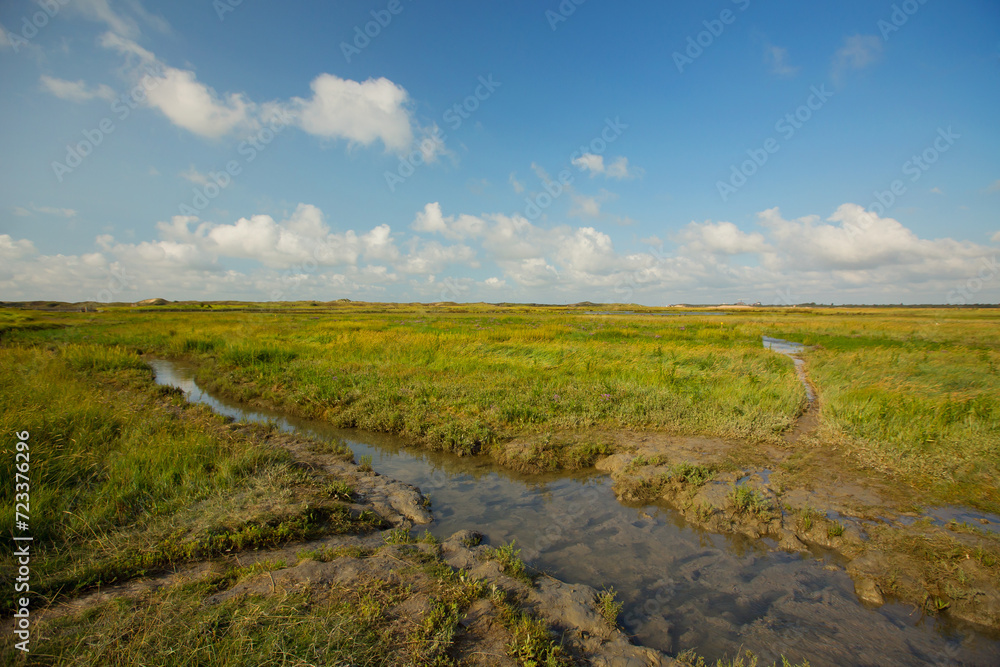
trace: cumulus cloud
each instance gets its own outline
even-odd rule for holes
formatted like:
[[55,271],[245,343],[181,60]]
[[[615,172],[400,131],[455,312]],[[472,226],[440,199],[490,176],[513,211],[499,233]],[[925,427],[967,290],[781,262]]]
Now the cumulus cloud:
[[406,90],[384,77],[359,82],[340,78],[331,74],[321,74],[310,84],[313,94],[310,99],[292,98],[290,108],[298,113],[300,127],[309,133],[326,138],[345,139],[352,143],[368,146],[379,139],[388,150],[400,152],[407,150],[413,143],[414,135],[407,106],[410,99]]
[[734,223],[722,221],[718,222],[707,221],[700,223],[692,222],[679,233],[674,236],[674,240],[680,242],[685,250],[692,254],[712,254],[733,255],[766,252],[769,247],[761,233],[747,233],[742,231]]
[[383,77],[358,82],[326,73],[316,76],[310,84],[311,96],[257,104],[242,92],[221,93],[197,79],[195,72],[168,66],[125,34],[112,30],[102,36],[101,45],[126,57],[136,81],[143,80],[147,91],[145,105],[163,113],[173,124],[205,138],[218,138],[240,130],[252,130],[277,118],[285,122],[291,120],[302,130],[321,139],[346,140],[349,146],[369,146],[380,141],[386,150],[400,154],[416,150],[428,164],[448,152],[436,124],[421,128],[412,117],[410,96],[403,87]]
[[462,239],[481,236],[487,228],[487,222],[475,216],[465,215],[444,217],[439,202],[433,202],[426,205],[422,211],[418,212],[411,226],[414,231],[439,234],[450,239]]
[[[425,295],[432,300],[482,299],[502,288],[506,298],[533,301],[636,301],[645,303],[726,301],[745,296],[771,304],[797,296],[793,301],[942,302],[957,286],[987,270],[995,271],[997,247],[953,239],[923,239],[894,218],[877,216],[854,204],[843,204],[825,219],[815,215],[786,220],[777,207],[760,212],[754,225],[745,228],[728,221],[694,221],[666,235],[646,238],[642,250],[619,249],[611,235],[592,226],[538,225],[515,213],[446,214],[439,202],[430,202],[414,215],[410,236],[385,222],[359,230],[332,230],[320,208],[302,203],[286,216],[255,214],[222,224],[182,215],[157,224],[158,239],[122,244],[106,233],[95,240],[95,252],[69,256],[40,254],[30,241],[0,234],[0,290],[14,298],[94,299],[111,289],[117,301],[154,295],[176,298],[412,298]],[[1000,284],[989,283],[978,293],[977,300],[994,301]],[[489,278],[479,281],[461,270],[482,269]],[[441,279],[455,268],[461,273]],[[1000,244],[1000,231],[991,240]],[[234,261],[245,270],[231,268]]]

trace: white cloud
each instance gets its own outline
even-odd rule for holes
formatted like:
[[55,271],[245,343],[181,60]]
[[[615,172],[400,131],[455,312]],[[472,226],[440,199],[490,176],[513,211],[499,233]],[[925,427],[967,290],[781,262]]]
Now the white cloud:
[[83,80],[69,81],[48,76],[43,74],[40,79],[42,84],[47,91],[59,98],[75,102],[83,102],[95,99],[102,99],[110,102],[114,100],[116,96],[115,92],[107,85],[101,84],[94,88],[89,88]]
[[929,190],[930,193],[942,195],[944,194],[943,190],[942,190],[938,187],[934,187]]
[[883,42],[878,36],[857,34],[846,38],[843,44],[835,54],[833,62],[832,76],[835,81],[841,80],[844,74],[850,70],[857,70],[864,69],[878,60],[882,52]]
[[517,180],[515,171],[511,173],[509,177],[509,181],[515,193],[519,194],[523,192],[525,188],[523,184]]
[[605,171],[603,156],[586,153],[572,160],[572,164],[581,170],[589,171],[592,177]]
[[196,134],[210,138],[218,138],[240,128],[254,127],[255,123],[252,119],[253,105],[243,94],[231,93],[222,98],[212,89],[196,80],[194,72],[165,67],[163,77],[158,77],[148,92],[147,99],[148,105],[159,110],[175,124]]
[[78,212],[74,209],[57,207],[43,206],[37,206],[32,203],[29,208],[23,207],[14,207],[13,214],[22,217],[27,217],[31,216],[35,213],[40,213],[46,215],[51,215],[69,218],[76,217]]
[[617,199],[617,195],[606,190],[602,189],[596,196],[582,195],[570,189],[571,201],[571,206],[567,215],[570,217],[588,217],[595,218],[601,216],[601,208],[603,204]]
[[572,160],[572,164],[582,171],[589,171],[591,178],[599,175],[603,175],[608,178],[619,180],[633,178],[638,174],[638,170],[630,170],[627,157],[619,157],[609,165],[605,165],[603,156],[586,153]]
[[118,35],[132,39],[137,39],[141,36],[140,22],[162,33],[167,33],[171,30],[166,20],[159,16],[150,13],[144,8],[139,0],[124,0],[115,4],[117,9],[113,9],[109,0],[74,0],[68,3],[61,0],[59,4],[66,6],[69,11],[78,13],[86,19],[105,24],[109,30]]
[[762,234],[756,233],[749,234],[742,231],[733,223],[724,221],[718,222],[706,221],[702,223],[692,222],[681,232],[673,237],[689,254],[698,255],[703,253],[710,254],[735,255],[747,253],[759,253],[767,251],[769,248]]
[[776,75],[784,77],[789,77],[794,75],[799,71],[799,67],[789,65],[787,49],[767,43],[765,46],[764,60],[770,67],[771,72]]
[[10,39],[6,30],[1,23],[0,26],[0,49],[6,49],[11,47]]
[[198,135],[209,138],[218,138],[238,129],[257,127],[256,106],[243,93],[230,93],[222,97],[213,89],[198,81],[194,72],[167,66],[158,60],[154,54],[118,33],[110,32],[103,35],[101,39],[102,46],[139,61],[133,68],[133,76],[137,83],[142,79],[146,94],[145,106],[159,110],[174,124]]
[[406,107],[409,100],[406,90],[386,78],[371,79],[361,82],[341,78],[331,74],[322,74],[314,79],[310,86],[314,94],[310,99],[292,98],[289,107],[298,114],[300,128],[311,134],[330,139],[346,139],[350,142],[367,146],[379,139],[388,150],[402,152],[410,148],[414,138],[410,115]]
[[209,181],[208,176],[198,171],[192,163],[188,169],[179,173],[180,177],[196,185],[206,185]]
[[1000,179],[999,179],[993,183],[988,187],[988,191],[991,192],[1000,192]]
[[103,35],[101,42],[104,47],[118,52],[131,61],[133,78],[137,81],[143,78],[148,89],[146,105],[160,111],[174,124],[203,137],[218,138],[239,130],[256,129],[261,123],[291,116],[303,131],[325,139],[346,139],[350,145],[370,146],[378,140],[389,150],[400,154],[413,150],[419,151],[425,162],[434,162],[441,155],[448,153],[436,125],[421,128],[415,124],[408,106],[410,102],[407,90],[383,77],[360,82],[341,78],[331,74],[320,74],[311,82],[312,96],[308,99],[294,97],[289,100],[256,104],[244,93],[221,94],[198,80],[194,72],[167,66],[134,41],[114,31]]
[[[589,226],[539,226],[517,214],[444,215],[440,202],[431,202],[415,215],[410,228],[433,238],[397,232],[385,222],[366,229],[333,231],[319,208],[301,203],[287,216],[252,215],[221,224],[183,215],[157,224],[158,239],[122,243],[105,233],[95,240],[95,251],[78,255],[41,255],[30,241],[0,234],[0,291],[10,298],[45,298],[128,301],[150,296],[170,298],[348,298],[458,300],[487,299],[503,288],[506,299],[530,301],[630,301],[643,303],[731,301],[742,296],[772,304],[791,291],[798,301],[851,301],[855,302],[946,301],[950,292],[995,263],[996,247],[952,239],[922,239],[896,219],[874,216],[855,204],[843,204],[826,219],[814,215],[786,221],[776,207],[760,213],[755,227],[743,228],[729,221],[692,222],[670,235],[672,248],[659,237],[643,238],[643,250],[619,250],[612,235]],[[451,267],[481,268],[489,278],[481,281],[460,273],[441,279]],[[1000,295],[1000,281],[985,283],[976,300],[993,301]],[[129,277],[109,297],[107,289],[117,271]],[[227,265],[236,260],[247,269],[237,271]],[[1000,232],[993,232],[992,243],[1000,243]]]
[[481,219],[470,215],[465,215],[444,217],[439,202],[425,204],[423,211],[417,213],[414,220],[411,224],[412,229],[419,232],[440,234],[451,239],[463,239],[482,235],[487,230],[487,223]]
[[0,234],[0,257],[8,261],[22,258],[36,253],[35,247],[30,240],[24,239],[15,241],[10,235],[4,234]]

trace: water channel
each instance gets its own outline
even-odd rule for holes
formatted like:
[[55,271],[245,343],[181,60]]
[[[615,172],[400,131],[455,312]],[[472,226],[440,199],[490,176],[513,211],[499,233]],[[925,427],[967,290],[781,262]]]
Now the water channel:
[[619,621],[637,642],[674,654],[690,648],[712,660],[745,648],[753,651],[768,665],[784,656],[796,662],[807,658],[812,665],[1000,665],[1000,640],[926,616],[910,605],[891,603],[872,610],[857,599],[852,582],[832,553],[814,552],[804,557],[775,550],[774,542],[708,532],[688,524],[670,507],[654,505],[628,506],[617,501],[608,478],[596,471],[528,476],[501,469],[484,457],[463,457],[420,449],[393,436],[334,428],[324,423],[251,407],[205,392],[195,383],[195,368],[183,362],[151,361],[158,383],[182,388],[189,401],[203,403],[237,420],[276,421],[279,429],[319,439],[342,438],[351,445],[356,457],[371,455],[376,472],[416,485],[432,498],[434,519],[428,529],[442,540],[461,528],[479,530],[493,546],[515,539],[529,565],[566,581],[586,583],[597,588],[613,586],[626,605]]

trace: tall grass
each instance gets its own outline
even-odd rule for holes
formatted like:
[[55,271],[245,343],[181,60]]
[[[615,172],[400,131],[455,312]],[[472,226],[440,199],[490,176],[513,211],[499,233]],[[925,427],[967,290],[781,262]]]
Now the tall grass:
[[[317,521],[329,518],[303,514],[289,487],[309,487],[286,455],[239,437],[227,436],[218,419],[200,410],[194,418],[178,418],[152,386],[150,370],[133,352],[121,348],[71,344],[56,352],[30,347],[0,347],[0,432],[7,434],[0,448],[0,477],[11,482],[0,486],[0,533],[14,534],[14,432],[29,431],[30,454],[30,530],[37,553],[33,563],[33,591],[52,593],[62,587],[77,588],[133,575],[142,570],[232,547],[274,542],[301,536]],[[12,567],[9,554],[0,559],[0,567]],[[271,495],[266,504],[256,498]],[[337,519],[349,525],[349,516]]]

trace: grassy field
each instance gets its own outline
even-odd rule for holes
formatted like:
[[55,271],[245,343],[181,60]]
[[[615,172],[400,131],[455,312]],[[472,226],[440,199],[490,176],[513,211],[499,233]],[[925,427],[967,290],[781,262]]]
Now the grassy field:
[[[30,522],[33,538],[32,593],[49,598],[111,583],[233,549],[272,545],[317,534],[362,531],[379,524],[351,517],[341,505],[329,501],[324,486],[293,466],[290,457],[262,444],[267,429],[242,425],[240,433],[227,428],[222,419],[202,408],[186,407],[180,394],[152,386],[150,369],[131,351],[89,345],[67,345],[55,352],[35,347],[0,347],[0,428],[5,433],[30,432]],[[14,483],[0,489],[0,532],[14,534]],[[14,440],[4,439],[0,471],[4,479],[14,480]],[[0,560],[4,572],[16,571],[14,555],[7,551]],[[5,611],[14,602],[12,598],[3,601]]]
[[183,312],[113,310],[97,314],[28,315],[4,336],[5,345],[58,345],[84,343],[197,361],[202,383],[237,399],[269,405],[334,423],[399,434],[432,447],[464,453],[502,451],[497,445],[518,436],[549,436],[565,446],[540,451],[540,467],[586,465],[602,447],[590,436],[595,428],[647,429],[718,436],[762,443],[777,442],[806,404],[789,359],[761,348],[762,334],[816,346],[804,354],[822,401],[821,437],[848,452],[855,463],[893,477],[918,490],[926,501],[959,502],[1000,512],[1000,383],[995,370],[1000,363],[1000,311],[932,310],[913,309],[734,311],[726,315],[649,313],[590,315],[581,310],[549,307],[437,306],[338,303],[330,304],[285,304],[284,312],[187,307]]
[[[848,454],[848,462],[898,481],[916,503],[952,502],[1000,512],[1000,384],[997,380],[999,312],[958,310],[742,311],[724,315],[647,313],[599,315],[559,308],[345,304],[297,305],[273,310],[186,307],[180,311],[112,309],[97,314],[0,310],[0,425],[6,434],[30,430],[34,595],[51,601],[153,572],[163,572],[232,551],[280,546],[322,535],[364,533],[385,526],[377,516],[352,514],[342,502],[344,487],[297,466],[287,453],[268,445],[268,427],[227,423],[204,408],[186,405],[178,392],[154,386],[144,356],[187,358],[199,365],[199,382],[231,396],[344,425],[397,433],[426,446],[502,459],[512,438],[547,442],[516,462],[545,468],[585,466],[608,448],[594,433],[624,430],[719,436],[743,443],[779,444],[806,404],[790,360],[762,348],[762,334],[810,344],[804,356],[821,401],[819,445]],[[261,649],[310,661],[389,664],[407,650],[413,661],[446,661],[461,609],[488,594],[447,573],[435,559],[393,554],[428,606],[431,621],[415,626],[380,620],[384,611],[416,602],[380,582],[321,599],[304,595],[238,598],[206,609],[199,600],[284,564],[232,567],[198,582],[177,584],[142,598],[109,602],[52,624],[46,664],[127,664],[138,656],[169,655],[168,644],[186,661],[226,659],[225,664],[260,664]],[[507,645],[525,662],[555,656],[543,624],[500,605]],[[0,530],[13,533],[14,487],[0,488]],[[14,440],[4,439],[0,472],[13,479]],[[14,571],[13,556],[5,554],[0,569]]]

